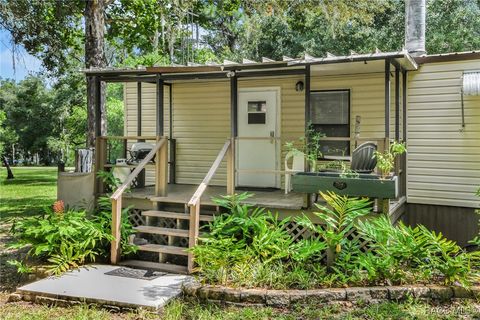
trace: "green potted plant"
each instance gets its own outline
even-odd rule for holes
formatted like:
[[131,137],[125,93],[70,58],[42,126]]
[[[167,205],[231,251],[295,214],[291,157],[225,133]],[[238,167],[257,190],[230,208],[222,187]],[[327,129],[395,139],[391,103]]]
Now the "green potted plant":
[[401,143],[396,141],[393,141],[388,150],[383,152],[375,151],[374,156],[377,160],[377,167],[380,171],[381,179],[386,179],[390,176],[391,172],[394,167],[396,157],[406,152],[407,151],[405,143]]
[[[307,127],[306,136],[298,138],[298,141],[290,141],[285,143],[285,149],[289,152],[293,151],[294,152],[303,153],[308,164],[311,172],[315,172],[318,158],[322,156],[320,148],[320,141],[325,135],[315,130],[311,122]],[[298,148],[299,144],[302,148]]]

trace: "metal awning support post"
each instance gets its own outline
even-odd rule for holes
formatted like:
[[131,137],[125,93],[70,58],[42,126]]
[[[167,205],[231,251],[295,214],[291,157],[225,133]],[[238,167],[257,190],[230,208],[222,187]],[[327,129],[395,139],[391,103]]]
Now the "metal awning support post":
[[169,92],[168,90],[169,118],[168,122],[169,124],[169,135],[168,133],[169,141],[169,183],[176,184],[176,141],[173,136],[173,91],[172,87],[173,87],[172,83],[164,83],[165,86],[168,86]]
[[[311,67],[308,63],[305,67],[305,73],[304,78],[305,82],[304,85],[305,97],[304,95],[305,103],[305,115],[304,113],[305,121],[305,142],[308,143],[308,128],[310,120],[310,113],[311,105],[310,101],[311,89]],[[310,207],[312,194],[308,193],[309,194],[305,194],[304,200],[304,204],[306,207]],[[310,164],[307,160],[306,169],[310,172]],[[289,186],[285,186],[286,189]]]
[[142,134],[142,82],[138,81],[137,84],[137,136],[141,136]]
[[[407,144],[407,119],[408,121],[407,114],[407,77],[408,73],[406,70],[402,70],[402,128],[402,132],[403,142]],[[401,158],[401,165],[402,173],[400,182],[401,184],[400,195],[407,196],[407,154],[403,154]]]
[[309,64],[305,66],[305,86],[304,84],[305,90],[305,135],[307,132],[308,126],[310,119],[310,101],[311,81],[311,67]]
[[[138,80],[137,85],[137,136],[141,138],[142,132],[142,82]],[[136,181],[137,183],[137,187],[141,188],[145,187],[145,170],[142,170],[137,177]],[[136,140],[139,142],[143,142],[146,140],[140,139]]]
[[227,158],[227,191],[230,195],[235,193],[235,186],[236,166],[235,162],[236,156],[236,143],[235,139],[238,135],[238,78],[235,73],[230,76],[230,84],[231,124],[231,143],[228,151]]
[[407,140],[407,89],[407,79],[408,73],[405,69],[402,72],[402,115],[403,119],[402,124],[403,126],[402,130],[403,136],[403,141],[406,142]]
[[230,77],[230,96],[231,102],[230,100],[231,106],[231,136],[235,139],[238,135],[238,79],[236,74],[235,74]]
[[399,142],[400,136],[400,68],[396,66],[395,69],[395,140]]
[[[389,149],[390,137],[390,116],[391,94],[391,81],[390,77],[391,63],[391,59],[386,59],[385,62],[385,89],[384,87],[385,93],[385,135],[384,150],[379,151],[385,151]],[[383,214],[388,214],[390,210],[390,203],[389,199],[378,199],[378,203],[377,206]]]
[[385,84],[384,82],[385,88],[385,138],[388,139],[390,138],[390,115],[391,93],[391,88],[390,71],[391,63],[389,59],[386,59],[385,62]]
[[163,136],[164,134],[164,81],[160,76],[160,74],[157,74],[156,79],[156,104],[157,102],[156,109],[157,118],[156,125],[156,135],[159,136]]

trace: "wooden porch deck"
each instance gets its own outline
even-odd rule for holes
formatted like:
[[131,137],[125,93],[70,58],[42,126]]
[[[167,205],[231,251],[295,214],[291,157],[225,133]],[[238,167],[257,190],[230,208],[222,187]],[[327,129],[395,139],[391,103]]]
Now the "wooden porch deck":
[[[304,205],[305,194],[292,192],[285,194],[284,190],[276,189],[255,189],[241,188],[236,190],[236,193],[250,192],[254,195],[245,202],[257,206],[276,209],[301,210]],[[181,203],[187,203],[195,192],[199,185],[183,184],[168,184],[167,189],[167,196],[161,197],[155,197],[155,186],[148,186],[143,188],[133,189],[128,193],[123,194],[125,199],[141,199],[160,202]],[[227,194],[227,188],[220,186],[208,186],[202,196],[201,201],[201,205],[215,205],[211,198],[222,196]]]

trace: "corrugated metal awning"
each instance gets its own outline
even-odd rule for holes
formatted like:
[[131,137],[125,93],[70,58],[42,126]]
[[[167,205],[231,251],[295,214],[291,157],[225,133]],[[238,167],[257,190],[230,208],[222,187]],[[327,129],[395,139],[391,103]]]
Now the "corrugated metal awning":
[[480,71],[476,71],[474,72],[464,72],[463,77],[463,94],[466,95],[480,95]]

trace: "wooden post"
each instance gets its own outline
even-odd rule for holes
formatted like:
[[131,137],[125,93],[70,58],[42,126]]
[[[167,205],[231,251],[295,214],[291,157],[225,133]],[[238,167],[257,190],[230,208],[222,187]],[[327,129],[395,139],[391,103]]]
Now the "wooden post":
[[[385,214],[389,214],[390,208],[390,200],[388,199],[379,199],[379,209],[381,209],[381,212]],[[385,152],[389,150],[390,146],[390,140],[387,136],[386,138],[385,136],[383,146],[383,151]]]
[[[164,143],[161,147],[156,153],[155,168],[156,173],[155,176],[156,180],[155,187],[155,192],[156,196],[167,196],[168,178],[168,143]],[[164,137],[157,137],[157,143],[161,139]]]
[[235,139],[233,138],[232,137],[229,148],[227,152],[227,194],[232,195],[235,193]]
[[114,238],[111,243],[111,263],[116,264],[119,262],[121,254],[121,249],[120,245],[121,239],[121,231],[120,227],[121,225],[122,203],[122,196],[117,199],[111,199],[112,207],[112,235]]
[[[189,238],[189,248],[193,248],[197,243],[197,239],[199,234],[199,226],[200,204],[200,200],[199,200],[192,206],[190,206],[190,215]],[[189,251],[188,258],[188,271],[190,274],[193,270],[194,262],[194,258],[193,254]]]

